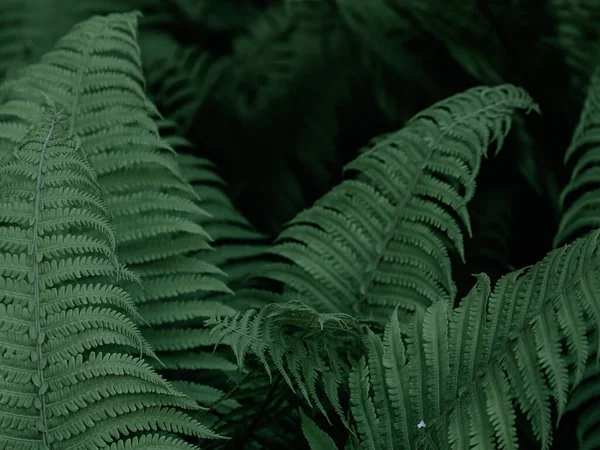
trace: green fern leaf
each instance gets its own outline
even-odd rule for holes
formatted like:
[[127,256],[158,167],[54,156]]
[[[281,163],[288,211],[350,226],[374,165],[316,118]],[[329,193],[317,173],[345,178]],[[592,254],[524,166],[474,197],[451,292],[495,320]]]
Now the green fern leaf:
[[[552,437],[550,399],[556,401],[559,417],[564,414],[568,394],[579,382],[569,375],[567,368],[572,363],[578,372],[586,364],[589,346],[585,323],[596,328],[600,322],[600,299],[597,287],[600,282],[600,269],[597,252],[600,247],[600,229],[570,245],[551,252],[539,263],[501,277],[492,292],[489,277],[477,275],[477,284],[456,309],[451,310],[446,302],[440,301],[414,315],[408,337],[404,341],[395,312],[386,328],[383,347],[372,334],[368,357],[353,369],[355,382],[350,382],[353,418],[361,443],[374,442],[373,436],[381,437],[382,419],[395,414],[399,419],[392,422],[398,434],[395,441],[377,440],[382,448],[410,449],[415,448],[517,448],[515,421],[517,404],[531,422],[534,434],[544,449],[550,448]],[[384,362],[386,376],[383,380],[372,367],[377,367]],[[376,401],[384,389],[392,403]],[[593,346],[598,349],[599,336],[595,335]],[[586,322],[576,321],[575,316],[584,317]],[[406,392],[410,385],[410,396],[397,394]],[[392,339],[396,347],[386,345]],[[410,356],[405,362],[404,351]],[[565,353],[565,340],[569,351]]]
[[[137,14],[117,14],[104,17],[95,17],[76,26],[56,44],[53,50],[43,56],[41,62],[25,69],[20,76],[3,84],[0,90],[3,100],[1,107],[6,113],[0,126],[0,134],[4,139],[0,144],[0,149],[6,149],[22,136],[22,130],[39,115],[41,102],[45,94],[70,113],[70,130],[77,133],[88,150],[92,164],[99,176],[100,185],[108,193],[107,202],[117,228],[120,252],[126,260],[149,262],[164,258],[162,250],[165,242],[187,234],[189,248],[205,248],[208,238],[204,230],[192,222],[205,213],[199,206],[191,188],[181,173],[174,157],[164,150],[171,147],[159,136],[157,126],[153,119],[158,114],[143,92],[144,83],[136,37]],[[142,246],[146,248],[145,256],[137,255],[131,258],[122,250],[132,247],[139,251]],[[168,179],[170,184],[159,185],[158,181]],[[63,60],[71,61],[65,67]],[[151,182],[149,174],[156,176]],[[157,254],[152,254],[156,244]]]
[[[68,131],[68,117],[60,116],[53,109],[43,113],[39,125],[32,126],[18,146],[0,161],[0,208],[3,212],[2,236],[14,235],[28,241],[27,246],[7,246],[2,237],[3,261],[12,263],[0,268],[0,278],[3,288],[0,304],[0,387],[3,392],[0,411],[0,449],[29,450],[57,448],[97,449],[104,448],[138,448],[146,442],[155,442],[166,448],[193,448],[180,439],[160,437],[160,431],[204,438],[219,437],[199,422],[184,414],[183,410],[198,410],[196,403],[176,390],[158,375],[139,357],[130,356],[129,351],[153,356],[154,352],[135,325],[130,314],[135,308],[127,292],[116,287],[116,279],[128,285],[139,282],[138,278],[120,263],[115,252],[115,240],[108,212],[101,197],[96,175],[81,146],[80,140]],[[83,236],[94,236],[94,246],[85,247],[68,245]],[[132,440],[120,440],[131,434],[139,435]]]
[[489,143],[496,140],[496,152],[500,149],[511,124],[511,114],[517,109],[538,108],[524,90],[508,85],[493,88],[478,87],[438,103],[415,116],[402,130],[379,138],[360,156],[346,167],[346,172],[356,174],[356,178],[346,180],[321,199],[311,208],[299,214],[280,235],[276,244],[269,252],[285,259],[288,263],[274,263],[260,269],[260,276],[283,282],[289,298],[298,299],[324,312],[349,314],[362,319],[383,321],[397,305],[408,311],[426,307],[441,298],[452,303],[455,295],[455,287],[452,280],[448,248],[455,248],[464,258],[463,227],[470,233],[470,223],[466,205],[473,195],[482,156],[486,156]]

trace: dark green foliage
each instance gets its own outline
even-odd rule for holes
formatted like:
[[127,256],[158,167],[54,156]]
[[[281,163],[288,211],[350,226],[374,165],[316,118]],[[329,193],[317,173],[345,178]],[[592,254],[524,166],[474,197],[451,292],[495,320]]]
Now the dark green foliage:
[[600,2],[593,0],[367,0],[3,0],[0,9],[0,450],[161,449],[344,449],[599,448],[600,271],[600,163]]

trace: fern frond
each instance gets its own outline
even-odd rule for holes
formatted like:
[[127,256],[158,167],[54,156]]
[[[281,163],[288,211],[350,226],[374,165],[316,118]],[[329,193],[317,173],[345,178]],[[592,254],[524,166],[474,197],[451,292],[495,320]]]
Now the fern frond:
[[[515,422],[517,404],[525,413],[542,448],[549,449],[552,440],[551,401],[556,402],[559,418],[564,413],[569,391],[580,381],[588,356],[589,345],[585,324],[597,327],[600,320],[600,268],[598,261],[600,230],[571,244],[553,251],[535,265],[511,273],[501,278],[492,292],[489,278],[483,274],[477,275],[477,284],[454,311],[442,300],[415,314],[408,336],[404,342],[396,312],[388,323],[383,343],[371,333],[368,357],[355,367],[351,381],[352,412],[361,443],[375,441],[385,449],[440,448],[517,448]],[[568,372],[571,361],[577,375],[570,378]],[[380,392],[386,392],[387,402],[377,401]]]
[[[201,138],[210,153],[205,154],[223,169],[223,176],[230,182],[227,192],[260,230],[274,235],[280,231],[282,225],[330,187],[338,165],[339,155],[337,144],[339,109],[349,99],[351,70],[354,55],[339,25],[333,4],[326,2],[287,1],[275,3],[250,24],[248,32],[235,38],[230,61],[214,63],[228,65],[211,100],[202,112],[201,122],[212,121],[210,126],[192,134]],[[269,214],[252,215],[254,205],[269,211]],[[264,156],[237,150],[251,146]],[[224,142],[223,133],[215,133],[215,123],[226,133],[228,142]],[[229,162],[233,160],[237,161],[235,169]],[[289,108],[291,97],[295,108]]]
[[[507,62],[506,51],[503,47],[501,37],[496,34],[494,28],[482,10],[482,5],[475,1],[455,1],[444,4],[429,1],[417,2],[401,0],[395,2],[394,14],[396,23],[405,24],[410,18],[418,23],[422,29],[441,42],[460,66],[482,84],[501,84],[507,79],[505,72],[510,66]],[[378,1],[381,9],[386,2]],[[392,53],[394,49],[387,47],[387,52]],[[365,13],[364,18],[370,20]]]
[[[204,213],[193,201],[193,196],[184,197],[180,192],[192,190],[180,173],[173,156],[169,154],[170,147],[159,136],[157,127],[152,117],[158,114],[143,93],[144,80],[141,71],[139,49],[136,43],[137,14],[119,14],[102,17],[95,17],[76,26],[56,44],[53,50],[44,55],[40,63],[29,66],[18,78],[5,82],[0,90],[3,99],[2,106],[7,113],[0,125],[2,139],[0,147],[5,149],[20,138],[29,121],[33,121],[40,110],[40,103],[45,95],[56,101],[70,113],[70,129],[78,134],[87,147],[94,167],[99,175],[101,186],[109,193],[118,193],[107,198],[112,213],[117,223],[133,220],[133,214],[151,224],[152,215],[156,216],[157,230],[153,232],[151,226],[146,227],[152,237],[159,237],[163,234],[172,235],[182,231],[202,235],[201,231],[185,225],[186,220],[175,213],[185,212],[189,218],[194,218]],[[179,193],[163,192],[149,189],[143,182],[148,170],[162,169],[165,178],[171,177],[173,185],[180,179]],[[122,245],[134,245],[137,237],[145,234],[141,227],[138,232],[130,232],[131,238]],[[152,204],[146,201],[153,195],[165,201]],[[102,183],[104,177],[110,177],[111,185]],[[138,175],[142,176],[140,184],[135,186]],[[130,231],[123,222],[124,232]],[[71,62],[64,67],[64,60]],[[125,185],[120,185],[118,176]],[[146,200],[145,207],[139,205]]]
[[565,187],[560,198],[563,211],[557,233],[554,240],[554,246],[561,245],[592,230],[600,227],[600,202],[598,198],[597,184],[600,179],[600,173],[595,163],[600,156],[600,139],[595,135],[600,128],[600,67],[593,74],[589,87],[587,96],[581,116],[564,159],[565,163],[573,165],[570,182]]
[[[242,120],[254,120],[259,116],[263,122],[274,110],[281,110],[281,102],[293,87],[307,82],[304,78],[321,69],[317,61],[321,59],[323,49],[319,48],[324,42],[323,34],[333,31],[324,28],[334,12],[330,5],[317,2],[300,2],[291,0],[270,8],[258,17],[256,21],[250,25],[247,35],[242,35],[234,41],[233,58],[229,75],[232,89],[223,92],[236,110]],[[318,26],[320,33],[313,33]]]
[[[96,175],[77,138],[70,133],[68,118],[51,109],[42,112],[39,124],[32,126],[18,145],[0,161],[0,209],[2,213],[2,243],[12,236],[28,241],[27,246],[5,247],[0,275],[3,291],[0,307],[0,346],[2,350],[0,388],[4,393],[0,402],[0,449],[29,450],[44,448],[100,449],[112,444],[113,449],[129,443],[138,448],[145,442],[161,443],[167,448],[193,448],[180,439],[160,437],[160,431],[204,438],[219,437],[203,425],[181,411],[198,409],[195,402],[180,393],[153,371],[141,358],[142,353],[154,357],[154,353],[134,323],[137,316],[132,300],[126,291],[117,287],[117,281],[130,284],[139,280],[121,264],[115,253],[115,239],[108,211],[101,197]],[[87,248],[67,245],[79,237],[95,237],[95,245]],[[130,434],[139,435],[132,441],[118,441]],[[63,294],[77,292],[76,301]],[[138,352],[140,357],[130,356],[129,352]]]
[[234,351],[239,367],[244,367],[246,354],[254,354],[263,365],[270,378],[272,377],[271,365],[273,364],[293,391],[296,385],[308,403],[314,402],[324,415],[327,415],[317,390],[317,382],[322,379],[325,384],[325,391],[331,403],[342,418],[338,389],[349,367],[347,358],[361,353],[360,338],[361,334],[357,322],[349,316],[338,314],[319,313],[313,309],[299,302],[284,304],[272,303],[259,310],[251,309],[229,317],[216,316],[206,321],[206,326],[214,326],[211,331],[212,338],[219,342],[227,338],[227,343]]
[[[208,234],[197,222],[207,214],[200,206],[194,191],[181,172],[171,146],[161,138],[155,119],[159,114],[145,96],[140,54],[136,39],[137,13],[127,13],[93,18],[77,25],[35,64],[24,70],[20,77],[8,81],[0,88],[2,119],[0,123],[0,150],[18,139],[22,129],[38,115],[43,96],[49,96],[70,114],[70,131],[77,133],[88,150],[92,164],[99,177],[99,184],[107,194],[107,204],[117,231],[117,247],[122,260],[142,274],[144,286],[130,289],[133,300],[153,317],[172,300],[187,312],[186,319],[204,319],[213,313],[209,303],[205,312],[194,296],[207,291],[230,292],[216,276],[220,271],[209,263],[202,264],[190,256],[190,252],[210,248]],[[174,267],[181,269],[173,274]]]
[[[581,116],[570,145],[565,154],[565,163],[573,167],[571,179],[562,192],[561,201],[563,211],[559,227],[554,240],[555,246],[567,242],[589,230],[600,228],[600,203],[597,199],[599,175],[595,162],[600,154],[600,141],[595,134],[600,126],[600,68],[597,68],[592,77]],[[581,384],[575,389],[567,407],[569,411],[577,411],[577,434],[580,449],[591,449],[597,447],[598,434],[594,429],[598,422],[595,404],[597,395],[595,387],[600,379],[596,364],[590,362],[582,373],[581,364],[575,374],[571,370],[569,374],[581,380]],[[582,318],[578,315],[573,318],[581,322]]]
[[399,71],[406,70],[402,66],[402,52],[390,51],[390,36],[399,36],[404,40],[408,40],[411,34],[415,33],[413,24],[411,20],[396,13],[391,5],[376,0],[368,3],[358,2],[351,0],[342,0],[337,2],[338,10],[344,24],[356,38],[360,42],[388,65]]
[[[413,46],[423,44],[423,33],[418,24],[408,13],[396,11],[396,6],[383,1],[358,2],[354,0],[341,0],[336,2],[341,25],[352,44],[352,54],[357,53],[361,68],[368,83],[374,101],[394,124],[403,123],[415,113],[414,105],[416,98],[426,97],[422,104],[428,104],[444,96],[430,69],[425,64],[421,54],[429,53],[427,49],[421,48],[418,55],[412,51]],[[404,89],[405,85],[411,85],[411,90]],[[438,45],[437,53],[442,47]],[[434,43],[428,42],[428,47]]]
[[299,214],[280,235],[276,244],[268,252],[283,258],[287,262],[270,264],[260,270],[258,275],[282,282],[290,298],[298,299],[323,312],[348,314],[363,319],[383,320],[397,305],[408,311],[426,307],[441,298],[453,302],[456,289],[452,281],[448,248],[454,248],[464,257],[462,226],[470,233],[469,216],[466,207],[475,190],[475,178],[490,143],[496,140],[496,152],[500,149],[511,124],[511,116],[515,110],[536,108],[535,104],[524,90],[508,85],[475,88],[436,104],[415,116],[402,130],[379,138],[354,161],[346,166],[346,173],[356,174],[356,178],[346,180],[321,199],[310,209]]

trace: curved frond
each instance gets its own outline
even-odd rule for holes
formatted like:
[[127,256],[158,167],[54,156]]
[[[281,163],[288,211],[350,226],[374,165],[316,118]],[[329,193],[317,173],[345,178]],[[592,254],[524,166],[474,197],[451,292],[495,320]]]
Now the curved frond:
[[[192,136],[201,139],[207,149],[205,155],[218,164],[229,183],[228,193],[260,231],[276,234],[284,223],[308,205],[331,186],[340,158],[337,138],[339,130],[339,111],[350,98],[353,54],[330,2],[287,1],[275,3],[249,25],[248,32],[234,37],[232,55],[223,57],[212,65],[225,67],[219,75],[218,86],[198,121],[200,130],[191,130]],[[251,214],[257,207],[269,214]],[[247,147],[255,148],[254,152],[243,151]],[[290,109],[290,98],[295,106]],[[212,124],[207,128],[203,122]]]
[[[600,142],[596,134],[600,126],[600,68],[597,68],[591,79],[587,96],[580,119],[565,157],[565,162],[573,167],[571,180],[563,190],[561,200],[563,210],[559,227],[553,244],[557,245],[567,242],[589,230],[600,228],[600,203],[598,199],[600,176],[596,163],[600,154]],[[598,365],[590,362],[583,373],[579,370],[575,376],[582,378],[581,384],[575,389],[568,405],[568,411],[577,411],[577,434],[580,449],[592,449],[597,447],[598,435],[596,431],[598,422],[596,386],[600,380]],[[598,360],[598,348],[594,348]]]
[[[196,257],[192,253],[210,249],[210,238],[199,222],[209,214],[202,209],[196,194],[181,170],[170,144],[160,137],[157,123],[158,113],[145,94],[139,46],[136,41],[137,12],[92,18],[77,25],[35,64],[23,70],[19,77],[10,80],[0,87],[0,153],[22,135],[22,130],[38,116],[44,97],[49,97],[69,114],[69,131],[77,134],[88,151],[92,165],[98,174],[98,183],[106,194],[106,203],[116,229],[115,245],[122,261],[132,267],[141,276],[142,284],[131,286],[128,291],[147,325],[144,334],[162,356],[168,353],[168,366],[157,365],[155,369],[168,371],[179,363],[172,359],[181,358],[180,362],[204,355],[200,348],[209,345],[207,331],[197,328],[217,311],[221,314],[233,314],[233,309],[202,297],[206,293],[231,293],[222,280],[222,272],[215,266]],[[70,243],[81,248],[91,248],[96,242],[88,237],[88,241]],[[196,362],[195,367],[211,365],[210,357],[204,363]],[[198,383],[197,389],[210,389]],[[208,397],[201,404],[211,403]]]
[[448,250],[454,248],[464,258],[463,229],[470,233],[470,223],[466,205],[473,195],[482,157],[487,155],[488,147],[494,140],[498,152],[511,125],[511,116],[516,110],[538,108],[525,91],[510,85],[503,85],[495,88],[481,87],[472,89],[438,103],[418,114],[402,130],[378,138],[357,159],[346,166],[346,173],[356,176],[343,182],[322,198],[311,208],[299,214],[280,235],[276,244],[269,252],[284,259],[287,263],[274,263],[260,269],[259,276],[283,282],[286,296],[300,300],[323,312],[348,314],[366,320],[384,320],[397,305],[407,312],[426,307],[441,298],[452,303],[455,295]]
[[[452,1],[444,3],[428,1],[419,2],[399,0],[392,7],[384,1],[377,0],[372,2],[369,8],[355,7],[356,22],[366,22],[369,29],[381,29],[373,34],[378,35],[383,29],[391,27],[387,24],[381,25],[373,19],[381,20],[380,16],[385,16],[388,23],[406,27],[410,23],[415,22],[435,39],[439,40],[461,67],[482,84],[499,84],[506,80],[504,72],[509,66],[506,62],[506,53],[502,46],[502,42],[491,27],[488,17],[482,13],[480,3],[473,1]],[[382,39],[378,53],[388,59],[393,57],[394,49]],[[339,3],[351,5],[355,2],[344,0]],[[370,8],[379,11],[375,14],[368,14]]]
[[317,424],[314,423],[311,418],[306,415],[301,409],[300,413],[302,421],[302,430],[309,444],[311,450],[339,450],[329,435],[320,429]]

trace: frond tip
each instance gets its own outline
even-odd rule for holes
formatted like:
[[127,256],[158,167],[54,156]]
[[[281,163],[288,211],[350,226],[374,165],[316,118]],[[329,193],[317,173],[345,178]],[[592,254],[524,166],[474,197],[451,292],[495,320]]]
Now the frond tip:
[[83,151],[79,140],[67,131],[68,121],[51,110],[46,110],[39,124],[31,127],[20,144],[0,162],[0,247],[2,254],[0,265],[0,283],[2,290],[0,301],[0,389],[3,393],[0,403],[0,449],[29,450],[56,448],[98,449],[119,441],[119,437],[135,433],[140,441],[172,444],[169,448],[188,448],[177,444],[185,441],[159,437],[161,431],[204,438],[219,437],[182,411],[199,409],[197,404],[179,392],[152,370],[142,359],[128,353],[155,355],[133,321],[140,318],[128,293],[117,285],[117,276],[124,286],[139,279],[120,263],[115,253],[115,237],[95,172]]

